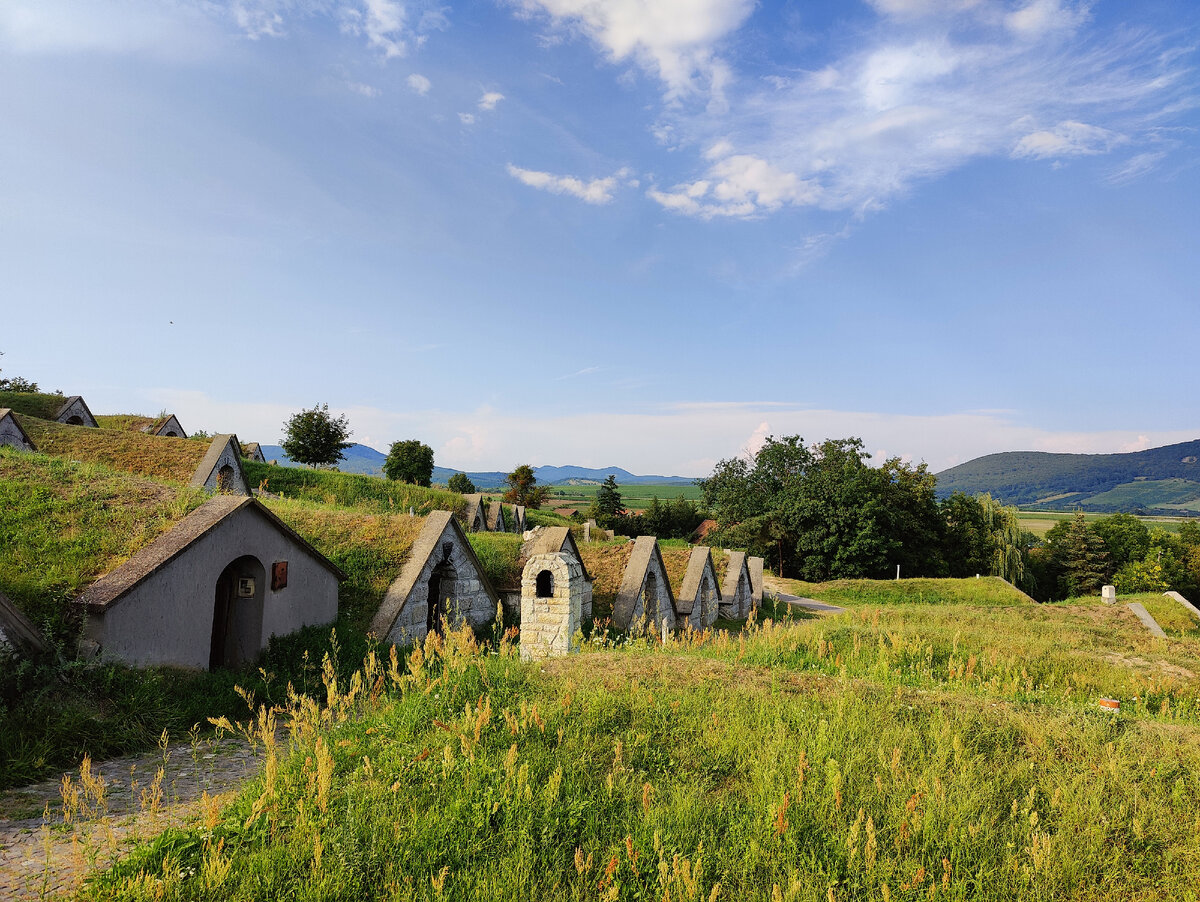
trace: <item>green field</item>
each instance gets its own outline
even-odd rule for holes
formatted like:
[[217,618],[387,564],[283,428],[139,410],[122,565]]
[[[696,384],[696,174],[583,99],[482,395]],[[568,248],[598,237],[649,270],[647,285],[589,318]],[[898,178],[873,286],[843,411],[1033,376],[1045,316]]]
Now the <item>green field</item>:
[[[1074,512],[1056,511],[1034,511],[1021,509],[1019,513],[1020,526],[1039,537],[1043,536],[1061,520],[1069,520],[1074,516]],[[1171,533],[1178,533],[1180,525],[1188,518],[1180,518],[1151,516],[1138,518],[1149,528],[1159,527]],[[1106,513],[1088,513],[1084,514],[1086,521],[1091,522],[1110,515]]]
[[[692,485],[662,484],[619,486],[618,489],[625,507],[633,511],[641,511],[648,507],[653,497],[657,496],[662,502],[671,501],[680,497],[698,502],[702,497],[700,486]],[[568,506],[585,507],[595,499],[599,485],[556,485],[549,487],[550,497],[549,506],[558,507]]]

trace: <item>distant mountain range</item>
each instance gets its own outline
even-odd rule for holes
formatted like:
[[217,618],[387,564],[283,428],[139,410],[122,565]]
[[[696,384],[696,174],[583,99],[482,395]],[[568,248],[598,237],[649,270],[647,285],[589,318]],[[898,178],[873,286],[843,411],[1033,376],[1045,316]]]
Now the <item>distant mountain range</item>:
[[971,494],[987,492],[1007,504],[1052,509],[1079,509],[1101,512],[1157,513],[1167,515],[1200,514],[1200,439],[1137,452],[1112,454],[1066,454],[1039,452],[1007,452],[987,455],[936,474],[938,495],[944,497],[957,490]]
[[[600,468],[587,468],[575,466],[544,466],[533,468],[539,484],[551,485],[568,484],[590,484],[603,482],[611,473],[620,485],[692,484],[694,477],[648,475],[638,476],[620,467]],[[386,455],[371,447],[354,443],[344,453],[344,459],[337,467],[343,472],[381,476]],[[502,486],[507,473],[499,471],[475,472],[467,471],[467,475],[478,489],[494,489]],[[276,460],[282,465],[292,465],[280,446],[262,445],[262,451],[268,461]],[[433,482],[445,484],[453,474],[464,471],[434,466]]]

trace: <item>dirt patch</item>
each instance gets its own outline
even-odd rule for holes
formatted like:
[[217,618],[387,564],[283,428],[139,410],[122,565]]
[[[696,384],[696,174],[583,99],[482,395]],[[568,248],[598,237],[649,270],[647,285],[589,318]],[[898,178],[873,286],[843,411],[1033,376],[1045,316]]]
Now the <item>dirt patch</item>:
[[1196,673],[1184,667],[1161,660],[1150,660],[1143,657],[1114,652],[1102,656],[1102,659],[1110,663],[1140,671],[1154,670],[1174,676],[1189,680],[1196,680]]

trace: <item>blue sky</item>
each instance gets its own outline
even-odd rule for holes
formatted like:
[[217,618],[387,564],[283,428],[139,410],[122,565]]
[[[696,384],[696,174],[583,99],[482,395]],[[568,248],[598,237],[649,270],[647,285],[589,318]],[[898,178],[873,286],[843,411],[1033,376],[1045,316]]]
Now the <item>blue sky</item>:
[[473,469],[565,463],[693,475],[774,435],[861,436],[873,452],[927,461],[936,469],[998,450],[1120,451],[1200,437],[1195,351],[1200,339],[1200,170],[1197,166],[1199,16],[1192,0],[891,0],[761,3],[744,0],[518,0],[440,5],[432,0],[9,0],[0,7],[0,366],[85,398],[97,412],[174,410],[188,429],[233,430],[245,439],[274,442],[288,413],[320,401],[349,414],[356,439],[379,448],[411,436],[432,444],[438,464]]

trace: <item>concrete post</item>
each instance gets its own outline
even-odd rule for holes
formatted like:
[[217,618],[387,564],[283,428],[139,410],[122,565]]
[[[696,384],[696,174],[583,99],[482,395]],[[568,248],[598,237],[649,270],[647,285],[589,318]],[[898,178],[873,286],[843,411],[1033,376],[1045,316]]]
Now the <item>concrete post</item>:
[[1111,585],[1103,585],[1101,595],[1103,603],[1107,605],[1115,605],[1117,601],[1115,586]]

